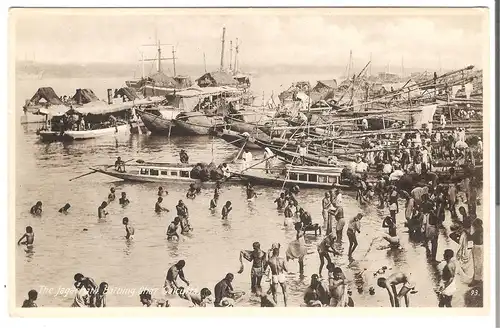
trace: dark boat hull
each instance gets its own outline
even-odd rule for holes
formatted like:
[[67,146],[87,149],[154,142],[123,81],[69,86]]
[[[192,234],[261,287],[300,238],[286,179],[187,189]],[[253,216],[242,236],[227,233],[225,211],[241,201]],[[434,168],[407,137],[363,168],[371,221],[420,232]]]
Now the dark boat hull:
[[166,119],[159,116],[146,111],[138,111],[137,112],[145,126],[152,134],[157,135],[173,135],[177,134],[178,130],[175,123],[171,120]]

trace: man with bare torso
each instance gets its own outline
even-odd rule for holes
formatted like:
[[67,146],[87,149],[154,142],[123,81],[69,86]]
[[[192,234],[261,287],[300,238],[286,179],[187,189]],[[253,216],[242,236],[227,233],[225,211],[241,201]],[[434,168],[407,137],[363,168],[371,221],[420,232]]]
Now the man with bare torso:
[[[389,295],[390,302],[392,307],[400,307],[400,299],[404,297],[405,301],[406,307],[409,307],[409,298],[408,293],[412,290],[414,290],[414,286],[412,286],[409,282],[408,276],[406,274],[399,272],[391,274],[388,278],[380,278],[376,281],[378,286],[387,290]],[[403,284],[399,292],[396,291],[396,286],[402,284]]]
[[251,290],[253,294],[257,291],[257,287],[261,287],[261,281],[264,274],[267,263],[266,258],[267,256],[265,252],[261,250],[259,242],[254,242],[252,246],[253,246],[253,250],[246,250],[240,251],[240,259],[241,267],[239,273],[243,272],[243,265],[242,258],[252,263],[251,276]]
[[333,276],[329,278],[329,283],[330,305],[332,307],[345,307],[350,306],[350,302],[352,305],[352,300],[348,295],[347,285],[345,277],[341,268],[336,266],[333,270]]
[[279,257],[279,247],[275,247],[272,251],[272,256],[268,259],[267,264],[269,267],[272,275],[271,282],[271,290],[273,297],[274,303],[277,303],[277,290],[278,284],[281,286],[283,294],[285,307],[287,306],[286,280],[284,272],[288,272],[285,262],[283,258]]

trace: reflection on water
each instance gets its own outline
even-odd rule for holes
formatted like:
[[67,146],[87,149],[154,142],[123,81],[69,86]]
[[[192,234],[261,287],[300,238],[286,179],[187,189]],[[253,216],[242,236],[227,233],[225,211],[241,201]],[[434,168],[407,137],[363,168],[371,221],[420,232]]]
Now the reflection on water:
[[[34,130],[30,125],[17,129],[16,162],[16,238],[20,237],[28,224],[34,228],[36,250],[25,251],[21,246],[16,249],[16,304],[20,304],[29,290],[44,285],[55,289],[71,287],[74,274],[79,272],[94,278],[96,282],[107,281],[110,287],[131,288],[138,289],[145,286],[162,288],[167,268],[181,259],[186,260],[185,275],[194,288],[212,287],[229,272],[235,273],[234,288],[249,291],[250,283],[250,266],[246,264],[244,273],[238,275],[240,249],[250,249],[253,241],[259,241],[264,250],[268,251],[272,243],[279,243],[284,247],[296,237],[291,221],[284,227],[284,215],[277,211],[273,202],[280,190],[261,187],[254,188],[259,195],[252,203],[246,200],[245,186],[223,185],[218,208],[212,213],[208,208],[214,189],[206,189],[193,200],[185,199],[186,184],[163,183],[169,195],[164,197],[164,205],[171,211],[158,216],[154,210],[159,184],[126,183],[98,174],[93,174],[71,182],[71,178],[86,173],[91,166],[112,164],[118,155],[125,159],[141,159],[147,161],[177,161],[180,149],[186,149],[192,163],[214,161],[218,163],[233,158],[238,149],[212,137],[161,137],[138,135],[104,138],[96,140],[45,144],[39,142]],[[411,273],[419,292],[411,297],[412,306],[437,306],[437,298],[433,290],[438,279],[435,267],[427,264],[424,248],[417,241],[409,241],[402,224],[404,213],[399,214],[398,221],[403,250],[376,249],[383,244],[370,247],[371,241],[382,233],[381,219],[387,214],[373,206],[358,207],[353,194],[345,193],[344,198],[346,218],[350,219],[360,212],[364,213],[358,248],[354,254],[357,264],[349,268],[346,254],[348,247],[345,235],[342,245],[344,256],[334,258],[335,263],[342,267],[350,283],[354,286],[354,274],[364,270],[370,274],[384,266],[391,268],[388,273],[400,270]],[[289,262],[290,273],[288,277],[290,306],[300,306],[305,287],[309,284],[310,276],[318,271],[319,265],[316,246],[322,237],[307,234],[305,243],[310,253],[305,260],[305,277],[299,277],[297,261]],[[174,217],[175,206],[181,198],[189,208],[193,233],[176,241],[166,240],[165,230]],[[302,190],[297,198],[317,223],[322,223],[321,202],[323,190]],[[110,187],[115,187],[118,196],[124,190],[132,203],[123,209],[115,200],[108,207],[109,216],[105,222],[97,222],[97,206],[106,199]],[[353,287],[353,300],[357,306],[389,306],[388,295],[377,287],[375,295],[369,295],[367,287],[360,293]],[[45,306],[70,306],[72,296],[40,294],[38,304]],[[112,295],[108,296],[108,306],[139,306],[138,296]],[[471,291],[463,284],[459,282],[459,290],[453,300],[453,306],[463,306],[465,301],[471,302],[472,297],[464,298]],[[135,239],[127,242],[122,221],[123,216],[128,217],[135,230]],[[438,259],[445,249],[458,247],[443,233],[439,238]],[[44,212],[41,218],[33,218],[28,211],[38,199],[43,202]],[[227,200],[232,202],[233,210],[227,220],[221,220],[221,207]],[[67,216],[56,211],[66,203],[72,204]],[[255,306],[255,300],[251,298],[240,302],[241,306]],[[263,152],[254,152],[255,160],[263,157]],[[374,284],[371,278],[365,284]]]

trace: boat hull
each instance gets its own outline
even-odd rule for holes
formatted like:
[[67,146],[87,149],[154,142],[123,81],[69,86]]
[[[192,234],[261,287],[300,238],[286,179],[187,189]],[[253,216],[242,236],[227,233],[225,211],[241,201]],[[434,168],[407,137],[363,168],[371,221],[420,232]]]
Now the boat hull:
[[[241,173],[236,175],[243,181],[252,183],[254,185],[258,185],[274,187],[285,187],[290,186],[297,185],[302,188],[328,189],[332,189],[333,183],[318,183],[306,181],[288,180],[283,175],[275,176],[267,176],[256,174],[249,174]],[[348,185],[337,183],[334,184],[338,188],[346,190],[353,190],[354,187]],[[340,174],[339,176],[336,181],[340,181]]]
[[167,135],[177,134],[178,130],[175,123],[171,120],[167,119],[146,111],[137,111],[137,112],[146,128],[152,133],[150,134],[159,135]]
[[[113,169],[105,169],[94,167],[90,169],[96,172],[126,181],[132,182],[143,183],[171,183],[190,184],[194,184],[200,187],[211,187],[215,185],[217,181],[202,181],[198,179],[187,178],[183,178],[164,176],[158,176],[142,175],[135,173],[123,172],[119,172]],[[233,178],[228,181],[218,181],[225,183],[236,182],[240,179],[237,178]]]
[[253,150],[258,150],[262,148],[249,139],[246,138],[235,132],[234,132],[228,131],[230,132],[224,132],[215,134],[218,135],[216,136],[224,140],[228,143],[238,148],[240,148],[244,146],[244,149]]
[[130,127],[127,123],[122,125],[119,125],[115,127],[106,128],[102,129],[91,130],[79,131],[65,131],[64,134],[65,137],[71,140],[80,140],[93,139],[101,137],[116,135],[125,135],[130,133]]

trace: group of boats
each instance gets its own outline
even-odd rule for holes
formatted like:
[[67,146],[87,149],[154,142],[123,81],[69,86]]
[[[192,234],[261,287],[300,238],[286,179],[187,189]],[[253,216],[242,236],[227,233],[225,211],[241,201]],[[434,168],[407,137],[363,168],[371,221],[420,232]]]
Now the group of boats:
[[[318,81],[312,89],[309,82],[299,81],[278,95],[278,100],[271,99],[265,106],[258,107],[253,105],[255,98],[252,93],[250,75],[241,73],[231,61],[228,69],[224,67],[224,30],[223,34],[220,70],[213,72],[206,72],[193,83],[187,76],[168,76],[161,71],[161,49],[158,41],[158,72],[150,77],[126,81],[126,87],[107,90],[107,100],[99,100],[91,89],[77,89],[72,97],[59,97],[51,87],[41,87],[23,107],[24,114],[41,118],[45,125],[38,133],[42,141],[78,140],[130,133],[148,133],[167,136],[178,135],[210,135],[223,140],[239,149],[237,158],[246,150],[263,150],[284,164],[271,168],[232,169],[229,181],[251,181],[256,184],[279,185],[294,184],[305,187],[329,187],[334,184],[342,188],[353,188],[353,181],[345,177],[345,164],[371,153],[396,150],[402,135],[419,135],[437,128],[443,133],[465,129],[470,137],[480,138],[482,134],[482,71],[470,66],[442,74],[424,72],[396,82],[392,74],[375,77],[367,74],[370,61],[359,73],[351,75],[349,68],[346,79],[339,83],[334,79]],[[152,163],[142,162],[129,165],[126,173],[109,167],[91,167],[92,172],[100,172],[120,179],[144,182],[179,181],[200,182],[191,176],[192,164]],[[458,165],[452,162],[436,165],[436,174],[445,175],[448,168]],[[380,172],[370,172],[368,179],[375,180],[380,176]],[[175,53],[173,49],[174,67],[175,73]]]

